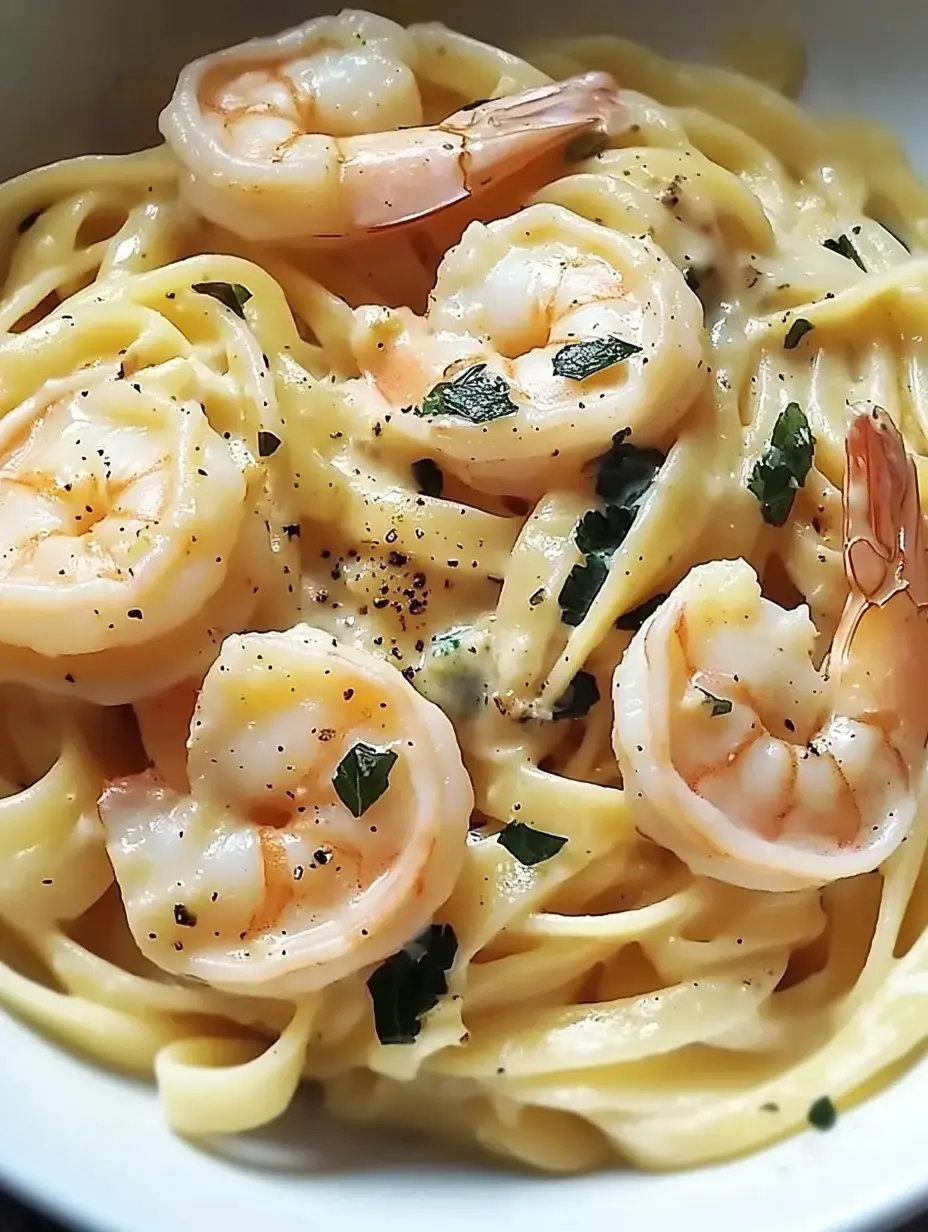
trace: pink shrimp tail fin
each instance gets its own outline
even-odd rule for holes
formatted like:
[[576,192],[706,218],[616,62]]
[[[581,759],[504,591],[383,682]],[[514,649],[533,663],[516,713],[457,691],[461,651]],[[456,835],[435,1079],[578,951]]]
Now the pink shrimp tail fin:
[[596,71],[583,74],[462,109],[447,118],[439,127],[469,137],[478,133],[485,138],[494,132],[513,136],[527,132],[537,135],[547,130],[555,135],[567,130],[586,130],[599,135],[602,145],[609,133],[614,132],[625,113],[617,84],[609,74]]
[[846,472],[844,490],[844,525],[846,570],[852,593],[870,604],[884,605],[894,594],[906,588],[918,608],[928,605],[928,571],[916,468],[892,419],[879,406],[859,410],[851,424],[846,443]]

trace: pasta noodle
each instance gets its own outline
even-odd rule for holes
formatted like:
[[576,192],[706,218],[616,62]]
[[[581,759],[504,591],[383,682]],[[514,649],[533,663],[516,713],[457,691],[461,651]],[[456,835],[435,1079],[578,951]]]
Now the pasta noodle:
[[[928,494],[928,197],[893,140],[869,126],[815,120],[777,89],[796,86],[800,59],[783,47],[767,84],[729,69],[671,63],[613,36],[566,38],[511,54],[444,29],[348,12],[187,68],[163,125],[168,144],[125,157],[85,157],[28,173],[0,190],[0,1004],[96,1061],[155,1077],[169,1124],[189,1137],[253,1129],[282,1112],[303,1080],[318,1084],[335,1115],[435,1129],[540,1169],[571,1172],[622,1157],[643,1168],[683,1168],[755,1149],[855,1101],[925,1043],[928,812],[914,782],[906,825],[884,826],[866,872],[812,876],[784,823],[746,870],[694,829],[673,853],[652,841],[634,790],[660,762],[656,718],[637,764],[614,712],[638,685],[634,657],[703,572],[740,559],[771,601],[812,614],[803,680],[835,682],[854,579],[844,528],[855,520],[854,434],[900,431]],[[794,405],[814,443],[781,517],[763,512],[756,470]],[[919,673],[921,623],[884,639],[874,674]],[[920,591],[918,509],[883,617]],[[733,708],[705,676],[695,710],[707,727]],[[750,815],[763,805],[763,789],[745,777],[732,790]],[[765,691],[787,687],[770,640]],[[891,712],[915,740],[922,710]],[[305,120],[307,82],[318,113]]]

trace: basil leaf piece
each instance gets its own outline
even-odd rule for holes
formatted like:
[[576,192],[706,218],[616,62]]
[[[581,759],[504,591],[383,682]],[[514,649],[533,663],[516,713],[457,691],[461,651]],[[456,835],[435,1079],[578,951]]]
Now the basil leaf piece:
[[810,1124],[817,1129],[824,1131],[831,1129],[835,1125],[838,1116],[837,1109],[829,1096],[822,1096],[814,1101],[809,1108],[807,1116]]
[[574,677],[562,696],[555,704],[552,711],[553,720],[572,719],[585,716],[600,699],[600,693],[596,679],[591,673],[581,670]]
[[625,429],[614,435],[612,446],[597,462],[596,493],[605,503],[636,507],[654,480],[666,457],[658,450],[646,447],[642,448],[626,443],[631,430]]
[[577,545],[582,552],[587,555],[594,552],[604,552],[610,557],[621,545],[630,529],[637,511],[636,507],[630,508],[624,505],[606,506],[604,510],[593,510],[585,514],[578,525],[575,535]]
[[252,297],[252,292],[241,284],[209,281],[192,284],[193,291],[213,297],[241,318],[245,319],[244,306]]
[[796,318],[790,326],[784,340],[784,349],[791,350],[796,348],[804,336],[813,330],[815,326],[805,318]]
[[606,561],[600,554],[592,554],[586,558],[584,562],[574,565],[563,586],[558,597],[562,612],[562,621],[569,626],[575,627],[580,625],[606,579],[609,569]]
[[660,593],[646,600],[642,604],[618,617],[615,623],[617,629],[634,632],[641,628],[643,624],[661,605],[668,596],[666,593]]
[[282,442],[274,433],[261,429],[258,433],[258,453],[260,458],[267,458],[273,456],[279,448]]
[[536,829],[521,822],[510,822],[497,836],[497,842],[512,854],[519,863],[529,867],[547,860],[555,856],[568,841],[566,837],[554,835]]
[[704,696],[703,704],[709,707],[711,717],[716,717],[725,715],[731,712],[733,704],[731,700],[719,698],[699,686],[696,686]]
[[813,462],[815,442],[805,415],[797,403],[791,402],[779,416],[774,427],[770,443],[765,447],[762,457],[754,465],[747,487],[759,500],[764,521],[773,526],[783,526],[793,505],[796,493],[803,485]]
[[338,796],[355,818],[360,818],[387,790],[390,773],[398,755],[392,750],[375,748],[360,741],[349,750],[337,767],[332,782]]
[[384,961],[369,977],[367,984],[372,1003],[377,1036],[382,1044],[412,1044],[420,1032],[422,1016],[437,1005],[439,998],[447,993],[446,974],[452,966],[458,949],[457,939],[451,924],[431,924],[398,952]]
[[444,480],[443,473],[436,463],[431,458],[425,458],[412,462],[411,467],[412,474],[420,494],[435,497],[440,497],[442,493]]
[[823,246],[849,260],[854,261],[861,270],[866,273],[866,268],[855,247],[846,234],[842,234],[836,239],[827,239],[823,242]]
[[597,460],[596,492],[604,502],[604,509],[591,511],[582,518],[576,531],[576,543],[585,557],[584,562],[573,567],[561,590],[559,597],[563,622],[574,627],[581,623],[606,578],[612,557],[631,529],[641,503],[665,459],[660,450],[641,448],[625,443],[630,431],[626,429],[614,435],[610,451]]
[[641,351],[641,347],[612,335],[565,345],[555,355],[552,362],[554,374],[561,377],[577,380],[583,380],[620,362]]
[[450,381],[438,383],[426,396],[421,407],[414,408],[417,416],[430,417],[446,415],[465,419],[474,424],[480,424],[492,421],[500,417],[517,413],[518,408],[510,396],[510,387],[503,377],[488,372],[485,362],[470,367]]

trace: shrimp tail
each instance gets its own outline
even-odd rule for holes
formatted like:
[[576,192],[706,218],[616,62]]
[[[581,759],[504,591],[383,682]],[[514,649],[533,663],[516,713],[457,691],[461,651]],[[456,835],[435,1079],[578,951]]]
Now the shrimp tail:
[[564,161],[584,159],[602,150],[620,126],[625,113],[616,84],[607,73],[592,72],[462,109],[433,127],[410,128],[400,133],[372,134],[340,141],[342,191],[346,200],[344,215],[358,231],[372,232],[405,225],[446,210],[524,172],[529,167],[538,168],[553,156],[559,165],[544,169],[542,180],[562,173]]
[[928,574],[916,468],[913,460],[907,453],[900,432],[882,408],[860,409],[849,430],[846,447],[845,520],[846,566],[849,580],[867,602],[882,606],[895,594],[906,588],[918,608],[928,605]]

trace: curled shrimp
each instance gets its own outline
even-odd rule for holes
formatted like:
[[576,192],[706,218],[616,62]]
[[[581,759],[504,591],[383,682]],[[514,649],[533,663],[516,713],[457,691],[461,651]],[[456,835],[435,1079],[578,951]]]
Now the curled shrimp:
[[154,387],[121,378],[114,363],[48,382],[0,421],[0,644],[27,648],[47,657],[87,655],[115,647],[139,646],[173,630],[195,615],[223,582],[245,513],[245,477],[228,444],[210,425],[199,403],[173,401]]
[[923,679],[928,660],[928,577],[915,466],[889,416],[877,408],[855,416],[848,435],[844,499],[844,555],[850,592],[823,672],[810,661],[817,632],[804,607],[787,611],[762,597],[756,576],[744,560],[713,562],[695,567],[636,634],[614,676],[615,746],[637,827],[700,873],[749,888],[784,890],[819,885],[874,869],[905,839],[915,815],[928,735],[928,700]]
[[352,342],[364,377],[348,386],[348,394],[382,423],[383,433],[405,439],[408,448],[434,453],[448,469],[481,491],[534,496],[607,449],[616,431],[631,429],[637,444],[662,442],[706,380],[702,307],[673,263],[652,243],[607,229],[554,205],[538,204],[489,225],[474,222],[442,262],[425,320],[404,309],[358,308]]
[[604,73],[588,73],[562,83],[545,85],[457,112],[437,124],[425,125],[415,71],[417,48],[407,31],[383,18],[347,10],[338,16],[317,19],[272,39],[256,40],[195,61],[181,72],[173,98],[161,117],[161,130],[183,166],[182,192],[200,214],[251,241],[315,243],[362,236],[444,210],[556,151],[566,151],[574,139],[614,128],[621,110],[614,81]]
[[286,632],[230,636],[205,679],[194,713],[188,743],[189,794],[171,788],[153,770],[110,783],[99,801],[109,852],[136,942],[149,959],[170,972],[197,977],[219,988],[287,996],[318,988],[389,956],[420,930],[450,893],[463,859],[474,795],[449,720],[383,660],[340,644],[319,630],[300,624]]

